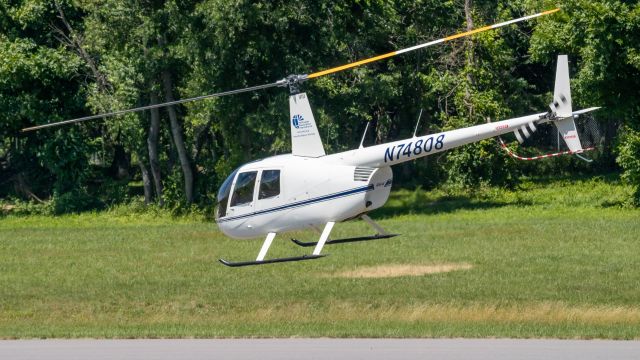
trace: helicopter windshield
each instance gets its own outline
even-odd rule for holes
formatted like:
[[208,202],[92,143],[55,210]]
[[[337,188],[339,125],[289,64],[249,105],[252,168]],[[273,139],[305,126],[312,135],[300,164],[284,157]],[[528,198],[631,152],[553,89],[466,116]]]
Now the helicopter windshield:
[[223,218],[226,214],[227,206],[231,188],[234,179],[239,169],[240,168],[236,169],[228,176],[219,189],[217,196],[216,219]]

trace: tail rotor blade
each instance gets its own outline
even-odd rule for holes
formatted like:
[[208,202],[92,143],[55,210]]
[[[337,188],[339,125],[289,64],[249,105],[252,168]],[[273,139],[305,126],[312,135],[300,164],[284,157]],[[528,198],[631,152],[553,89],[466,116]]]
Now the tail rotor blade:
[[447,37],[435,40],[407,48],[395,51],[343,65],[317,72],[313,73],[307,75],[307,78],[314,78],[335,73],[355,67],[377,61],[420,49],[448,41],[468,36],[493,29],[495,29],[523,21],[554,13],[560,10],[558,7],[554,9],[531,15],[503,22],[452,35]]

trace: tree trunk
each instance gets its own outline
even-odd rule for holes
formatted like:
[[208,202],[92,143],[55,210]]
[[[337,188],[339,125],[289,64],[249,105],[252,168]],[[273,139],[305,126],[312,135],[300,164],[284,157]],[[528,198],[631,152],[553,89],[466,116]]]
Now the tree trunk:
[[[465,66],[467,75],[467,84],[465,88],[465,103],[468,109],[468,119],[471,120],[473,119],[473,102],[471,98],[471,88],[474,84],[474,80],[472,75],[470,71],[473,69],[474,63],[474,51],[473,42],[471,37],[467,37],[465,40],[467,47],[466,52],[466,62]],[[473,30],[472,7],[472,0],[465,0],[464,7],[466,22],[466,27],[467,31]]]
[[[127,179],[130,177],[129,170],[131,166],[131,161],[130,154],[127,153],[123,145],[117,144],[114,147],[114,151],[113,160],[110,167],[110,172],[112,177],[119,180]],[[115,140],[118,141],[118,139]]]
[[[160,127],[160,118],[159,109],[155,108],[150,110],[151,119],[147,142],[149,157],[151,172],[157,200],[160,206],[164,205],[163,196],[163,191],[160,168],[158,149],[158,142]],[[151,105],[157,104],[159,101],[157,94],[152,90],[150,97]]]
[[138,164],[140,168],[142,176],[144,191],[145,205],[149,205],[152,201],[152,194],[153,194],[149,172],[146,167],[142,160],[142,157],[138,153]]
[[[196,135],[195,140],[194,152],[192,158],[194,164],[198,164],[202,149],[206,140],[211,137],[211,125],[214,119],[209,119],[205,125],[200,128]],[[198,171],[196,171],[195,176],[198,177]],[[197,179],[194,180],[197,181]]]
[[[466,22],[466,27],[467,31],[469,31],[473,29],[473,21],[471,11],[472,13],[472,0],[465,0],[464,7]],[[472,46],[471,38],[467,36],[466,40],[469,45]]]
[[[186,150],[182,133],[182,128],[177,118],[177,114],[173,106],[169,106],[167,109],[169,115],[171,131],[173,140],[176,147],[184,178],[185,192],[186,202],[190,205],[193,201],[193,174],[190,163],[189,156]],[[165,101],[169,102],[174,101],[173,92],[173,81],[171,75],[168,70],[162,70],[162,78],[165,97]]]
[[[111,93],[113,89],[111,85],[108,81],[106,75],[100,71],[95,61],[84,48],[84,38],[73,29],[68,21],[59,1],[54,1],[54,4],[58,12],[58,16],[69,34],[67,35],[64,30],[54,27],[54,31],[58,33],[61,42],[75,49],[79,56],[83,59],[90,69],[92,74],[95,79],[98,86],[98,90],[103,93]],[[106,107],[104,111],[108,110]]]

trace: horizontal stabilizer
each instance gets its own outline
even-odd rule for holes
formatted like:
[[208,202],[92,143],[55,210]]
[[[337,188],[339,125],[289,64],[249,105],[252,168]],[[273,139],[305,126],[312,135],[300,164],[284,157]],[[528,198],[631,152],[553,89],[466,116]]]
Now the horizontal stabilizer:
[[555,124],[559,131],[560,135],[564,140],[571,152],[580,152],[583,148],[575,124],[574,117],[599,109],[601,107],[593,107],[572,112],[572,116],[561,119],[554,121]]
[[599,109],[602,107],[592,107],[590,108],[584,109],[572,112],[572,114],[574,117],[579,115],[594,111]]

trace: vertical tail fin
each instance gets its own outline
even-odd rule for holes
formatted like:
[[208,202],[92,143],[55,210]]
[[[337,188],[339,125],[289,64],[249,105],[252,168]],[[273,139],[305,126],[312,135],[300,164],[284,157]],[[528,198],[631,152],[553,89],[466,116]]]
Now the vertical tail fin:
[[555,83],[554,92],[554,97],[553,101],[550,105],[551,111],[555,113],[557,117],[564,118],[572,116],[572,107],[570,85],[568,62],[568,58],[567,55],[559,55],[558,58]]
[[582,147],[575,124],[573,117],[569,75],[568,59],[567,55],[559,55],[558,58],[553,102],[549,105],[556,120],[554,122],[561,136],[564,140],[568,147],[572,152],[581,151]]
[[300,93],[290,95],[290,119],[292,147],[292,154],[297,156],[312,157],[317,157],[324,156],[325,153],[317,126],[307,97],[305,93]]

